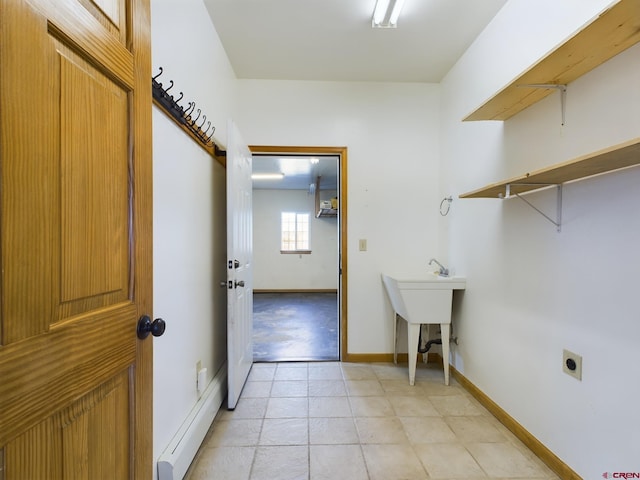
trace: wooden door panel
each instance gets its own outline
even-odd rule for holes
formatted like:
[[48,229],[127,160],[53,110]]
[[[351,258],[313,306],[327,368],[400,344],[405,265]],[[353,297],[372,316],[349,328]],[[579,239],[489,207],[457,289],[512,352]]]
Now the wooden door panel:
[[82,5],[101,25],[115,37],[125,44],[127,31],[126,29],[125,0],[78,0],[78,3]]
[[[129,23],[126,18],[122,18],[121,25],[126,41],[120,39],[122,35],[114,36],[110,30],[100,21],[95,17],[90,1],[64,0],[29,0],[44,12],[47,28],[51,35],[82,54],[86,58],[90,58],[94,64],[100,65],[103,70],[128,88],[134,85],[133,54],[129,49],[130,39],[125,27]],[[119,9],[123,14],[132,11],[132,7]]]
[[151,315],[151,107],[149,17],[149,0],[0,0],[0,245],[0,480],[151,478],[151,342],[136,339],[136,322],[142,313]]
[[54,211],[50,216],[45,213],[59,203],[55,181],[59,176],[58,164],[50,157],[60,150],[56,133],[55,98],[52,94],[56,87],[53,61],[48,59],[55,49],[46,33],[47,19],[33,11],[28,4],[19,2],[3,2],[0,33],[0,99],[2,103],[0,129],[1,190],[2,214],[0,218],[2,269],[1,275],[2,301],[0,313],[0,344],[8,344],[47,331],[53,314],[54,305],[51,299],[32,293],[47,292],[50,296],[54,291],[54,262],[42,261],[53,256],[55,251],[55,221],[58,216]]
[[7,444],[5,453],[7,466],[5,480],[24,479],[70,480],[77,479],[124,479],[129,477],[129,440],[119,438],[118,430],[127,429],[130,419],[128,381],[128,372],[125,371],[78,400],[57,414],[53,415]]
[[129,106],[127,93],[89,64],[67,50],[60,60],[61,149],[61,221],[63,225],[61,243],[61,303],[66,304],[60,318],[98,306],[121,302],[128,297],[129,265],[129,209],[128,180],[129,176],[127,127]]
[[54,327],[46,335],[39,335],[27,340],[2,347],[0,364],[0,445],[4,445],[20,432],[32,427],[50,416],[52,412],[62,409],[75,399],[85,394],[134,363],[136,350],[135,319],[135,306],[129,306],[125,308],[106,309],[97,315],[92,314]]
[[[18,121],[2,124],[2,136],[12,141],[3,143],[3,158],[21,158],[20,162],[3,162],[3,184],[21,183],[21,188],[3,188],[3,213],[2,224],[3,292],[1,343],[5,344],[47,331],[52,323],[86,311],[124,301],[130,293],[129,194],[129,96],[126,90],[95,66],[94,60],[58,39],[59,32],[51,30],[45,15],[18,3],[15,7],[3,8],[3,16],[7,21],[2,31],[2,44],[15,46],[3,50],[3,72],[13,72],[0,78],[12,98],[22,98],[26,101],[7,102],[7,117]],[[27,291],[49,293],[46,297],[38,294],[26,296]]]

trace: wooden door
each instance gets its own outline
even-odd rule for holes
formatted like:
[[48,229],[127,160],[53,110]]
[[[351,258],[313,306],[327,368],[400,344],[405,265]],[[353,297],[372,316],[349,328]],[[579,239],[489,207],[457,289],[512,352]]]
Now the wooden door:
[[229,120],[228,125],[227,158],[226,168],[227,180],[227,204],[228,302],[227,316],[228,358],[228,408],[234,410],[253,363],[253,317],[252,200],[252,156],[234,123]]
[[0,301],[0,479],[151,479],[152,413],[152,341],[136,338],[136,322],[143,313],[150,314],[152,305],[151,90],[149,0],[0,0]]

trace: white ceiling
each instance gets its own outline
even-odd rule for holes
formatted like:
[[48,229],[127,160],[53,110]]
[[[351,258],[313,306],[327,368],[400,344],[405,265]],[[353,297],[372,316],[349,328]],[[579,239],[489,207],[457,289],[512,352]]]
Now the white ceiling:
[[268,79],[346,81],[439,82],[507,0],[406,0],[396,29],[371,29],[371,18],[375,0],[204,0],[237,77],[241,79]]
[[[281,180],[253,180],[253,189],[296,189],[309,191],[311,183],[315,186],[319,177],[321,190],[337,190],[338,180],[338,156],[319,156],[289,155],[285,156],[253,155],[253,173],[282,173],[286,176]],[[310,160],[315,159],[317,163]]]
[[[406,0],[396,29],[374,29],[370,27],[375,0],[204,0],[218,34],[237,77],[241,79],[407,82],[439,82],[507,0]],[[301,173],[287,172],[283,181],[254,181],[254,188],[308,189],[318,175],[322,177],[322,188],[337,188],[337,159],[321,159],[320,163]],[[279,172],[283,170],[283,161],[278,157],[254,157],[254,172]],[[308,160],[300,159],[297,166],[308,165]]]

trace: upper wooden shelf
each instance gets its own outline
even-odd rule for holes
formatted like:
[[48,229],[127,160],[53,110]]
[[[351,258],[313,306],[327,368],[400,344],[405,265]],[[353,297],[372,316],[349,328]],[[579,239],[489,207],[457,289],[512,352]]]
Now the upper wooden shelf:
[[529,87],[525,85],[566,85],[605,62],[616,55],[640,41],[640,0],[620,0],[568,40],[529,69],[464,119],[464,121],[493,120],[506,120],[552,93],[555,89]]
[[519,176],[466,193],[460,195],[459,198],[505,198],[512,194],[518,194],[542,188],[551,185],[556,185],[632,166],[640,165],[640,137],[630,141],[577,158],[573,160]]

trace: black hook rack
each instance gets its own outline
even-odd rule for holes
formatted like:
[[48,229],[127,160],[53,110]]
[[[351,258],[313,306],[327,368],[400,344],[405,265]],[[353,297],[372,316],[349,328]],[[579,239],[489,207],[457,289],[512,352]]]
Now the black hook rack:
[[[169,80],[169,85],[166,89],[158,79],[163,73],[163,68],[159,66],[159,73],[152,77],[152,89],[153,97],[157,104],[172,118],[180,125],[186,128],[199,143],[208,151],[213,151],[216,157],[219,150],[212,139],[216,129],[198,107],[197,111],[195,101],[190,101],[185,109],[179,103],[184,97],[183,92],[179,92],[179,97],[176,99],[167,92],[174,86],[173,80]],[[198,115],[193,119],[193,113],[195,109]],[[202,115],[201,124],[197,123]],[[205,122],[207,126],[203,129]]]

